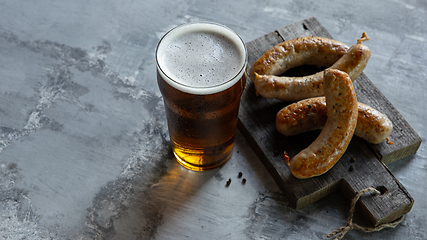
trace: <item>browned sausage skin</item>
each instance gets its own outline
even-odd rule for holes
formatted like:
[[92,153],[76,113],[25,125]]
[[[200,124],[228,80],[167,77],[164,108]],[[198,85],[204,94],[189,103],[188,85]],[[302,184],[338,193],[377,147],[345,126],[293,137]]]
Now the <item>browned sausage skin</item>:
[[255,72],[260,75],[280,75],[292,68],[304,65],[312,65],[328,67],[335,63],[339,59],[348,51],[349,47],[345,44],[335,40],[321,37],[301,37],[282,42],[273,47],[260,57],[252,66],[251,73]]
[[[291,104],[285,107],[278,112],[276,116],[276,127],[279,132],[286,136],[290,136],[317,129],[322,129],[325,124],[327,119],[326,108],[326,102],[324,97],[316,97],[302,100]],[[393,124],[385,115],[373,108],[363,103],[358,103],[358,116],[356,128],[354,134],[373,144],[379,144],[388,138],[393,128]]]
[[358,121],[357,126],[354,134],[360,137],[371,143],[378,144],[385,140],[387,140],[391,133],[393,129],[393,125],[391,121],[383,114],[367,105],[359,103],[358,110]]
[[[360,75],[367,64],[371,54],[369,48],[363,45],[362,42],[369,39],[365,32],[357,43],[349,49],[345,45],[334,40],[314,37],[298,38],[277,45],[268,51],[253,64],[251,76],[255,86],[257,93],[267,98],[274,98],[286,101],[296,101],[308,98],[323,96],[323,71],[318,73],[302,77],[294,77],[278,76],[290,68],[302,65],[310,65],[325,66],[333,69],[337,69],[346,72],[353,81]],[[342,54],[342,50],[346,52],[337,59],[336,58]]]
[[324,128],[314,142],[297,154],[291,160],[285,159],[292,173],[295,177],[302,179],[322,175],[335,165],[335,163],[339,160],[346,150],[354,133],[356,127],[358,112],[357,110],[358,106],[356,97],[352,83],[347,73],[336,69],[326,69],[324,72],[324,89],[326,101],[327,119]]

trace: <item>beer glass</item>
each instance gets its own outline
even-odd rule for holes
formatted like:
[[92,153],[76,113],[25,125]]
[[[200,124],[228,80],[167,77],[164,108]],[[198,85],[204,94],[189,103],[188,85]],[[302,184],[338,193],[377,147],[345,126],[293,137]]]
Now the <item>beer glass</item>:
[[247,52],[244,42],[235,32],[228,28],[219,24],[207,22],[196,22],[181,25],[172,29],[163,36],[159,42],[156,49],[157,75],[158,86],[163,96],[171,143],[173,152],[178,162],[186,168],[198,171],[209,170],[223,165],[231,156],[238,117],[240,98],[246,84]]

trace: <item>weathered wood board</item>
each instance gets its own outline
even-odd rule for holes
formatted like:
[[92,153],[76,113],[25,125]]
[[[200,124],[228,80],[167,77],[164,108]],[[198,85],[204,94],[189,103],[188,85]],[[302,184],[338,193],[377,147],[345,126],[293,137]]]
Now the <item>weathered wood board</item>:
[[[289,103],[273,99],[267,99],[257,95],[252,81],[248,79],[245,91],[242,97],[239,119],[239,128],[269,171],[296,209],[303,207],[320,199],[337,190],[341,190],[347,198],[352,198],[359,191],[368,187],[374,187],[383,190],[384,194],[377,196],[367,196],[360,199],[357,208],[367,223],[373,226],[394,220],[410,211],[414,200],[402,185],[395,178],[385,165],[416,152],[421,143],[421,138],[377,88],[373,84],[363,72],[354,83],[358,101],[370,105],[388,116],[395,126],[390,138],[395,144],[370,144],[355,136],[352,140],[345,154],[331,170],[322,176],[304,180],[293,177],[282,156],[285,150],[291,158],[308,145],[317,137],[320,131],[314,131],[290,137],[286,137],[277,132],[275,126],[275,117],[277,112]],[[247,43],[249,55],[249,68],[263,54],[273,46],[285,40],[303,36],[313,36],[332,37],[316,18],[310,18],[285,27]],[[297,70],[304,72],[304,67]]]

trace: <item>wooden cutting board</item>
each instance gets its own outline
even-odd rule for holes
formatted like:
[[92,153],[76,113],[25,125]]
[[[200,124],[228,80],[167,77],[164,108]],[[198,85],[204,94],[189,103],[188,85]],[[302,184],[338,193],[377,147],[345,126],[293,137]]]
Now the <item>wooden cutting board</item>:
[[[383,194],[376,196],[364,196],[358,201],[357,209],[368,224],[374,226],[395,220],[411,210],[414,200],[402,185],[393,175],[385,165],[415,153],[421,144],[421,138],[386,98],[373,84],[363,72],[353,83],[357,95],[358,101],[370,105],[388,116],[395,126],[389,139],[395,143],[391,145],[384,142],[380,144],[370,144],[358,137],[354,136],[346,152],[336,165],[324,175],[308,179],[302,180],[293,177],[283,158],[283,152],[286,151],[291,158],[315,140],[320,131],[314,131],[290,137],[283,136],[275,129],[275,118],[278,111],[289,103],[273,99],[268,99],[256,95],[253,82],[248,79],[241,103],[239,115],[239,129],[251,145],[274,179],[296,209],[306,206],[324,197],[337,190],[341,190],[347,198],[352,199],[357,192],[368,187],[378,188]],[[332,37],[316,18],[311,18],[292,24],[247,43],[247,47],[249,54],[249,63],[248,68],[262,55],[269,49],[282,41],[304,36],[313,36]],[[313,69],[307,66],[294,70],[302,74],[312,73]],[[351,46],[357,39],[352,43],[346,43]],[[369,41],[364,44],[369,46]]]

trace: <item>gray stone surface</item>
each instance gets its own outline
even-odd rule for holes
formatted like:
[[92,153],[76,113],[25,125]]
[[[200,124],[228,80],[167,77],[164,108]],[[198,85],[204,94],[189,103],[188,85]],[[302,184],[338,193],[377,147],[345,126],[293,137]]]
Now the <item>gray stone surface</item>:
[[[7,239],[326,239],[326,234],[345,224],[349,203],[339,191],[301,210],[293,210],[239,131],[232,158],[221,168],[203,173],[189,171],[179,166],[171,154],[161,95],[156,85],[154,50],[159,38],[172,27],[182,23],[200,20],[212,21],[224,24],[235,30],[247,42],[294,22],[315,16],[337,40],[350,44],[365,30],[371,39],[367,44],[373,53],[365,73],[403,115],[425,141],[427,135],[426,120],[427,78],[427,1],[402,1],[363,0],[359,1],[254,1],[192,1],[188,0],[166,1],[81,1],[37,1],[0,1],[0,238]],[[427,206],[425,185],[427,174],[427,152],[424,142],[416,154],[388,166],[416,201],[413,209],[396,228],[368,234],[358,231],[349,232],[345,239],[426,239]],[[243,185],[237,177],[239,171],[248,181]],[[230,177],[232,181],[228,188],[224,185]]]

